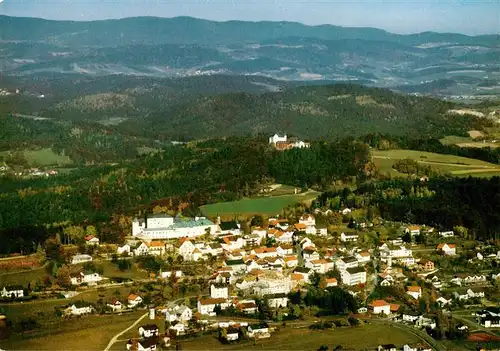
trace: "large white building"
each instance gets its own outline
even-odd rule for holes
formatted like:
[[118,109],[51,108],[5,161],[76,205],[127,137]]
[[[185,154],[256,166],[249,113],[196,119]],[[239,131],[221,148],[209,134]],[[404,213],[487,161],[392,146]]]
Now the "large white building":
[[194,237],[204,235],[209,230],[213,235],[218,230],[218,226],[214,223],[204,217],[186,218],[174,217],[164,214],[156,214],[148,217],[145,221],[141,221],[135,218],[132,223],[132,235],[145,240],[162,239],[170,239],[186,237]]

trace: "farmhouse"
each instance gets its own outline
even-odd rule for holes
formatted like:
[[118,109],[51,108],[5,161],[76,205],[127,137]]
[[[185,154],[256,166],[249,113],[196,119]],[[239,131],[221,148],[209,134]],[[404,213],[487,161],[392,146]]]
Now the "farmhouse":
[[143,300],[142,299],[140,296],[134,294],[130,294],[127,299],[128,299],[128,304],[129,308],[132,308],[137,306],[142,303]]
[[79,315],[88,314],[92,313],[92,307],[90,306],[82,306],[78,307],[74,304],[64,310],[64,313],[68,315],[68,314],[73,315]]
[[172,239],[177,238],[202,236],[208,232],[212,233],[216,233],[217,229],[217,225],[204,217],[187,218],[175,217],[164,214],[157,214],[149,217],[144,221],[139,221],[136,217],[132,222],[132,236],[148,240],[159,239]]
[[407,294],[418,300],[422,295],[422,290],[420,286],[408,286],[407,289]]
[[73,275],[70,275],[71,283],[73,285],[77,285],[85,283],[90,285],[91,284],[95,284],[100,281],[102,280],[102,278],[99,273],[85,273],[81,272]]
[[158,336],[159,332],[159,329],[157,325],[155,324],[148,324],[140,327],[139,328],[139,335],[144,338],[150,338],[156,336]]
[[283,308],[287,307],[288,302],[288,298],[286,294],[284,293],[279,293],[275,294],[272,294],[263,296],[266,301],[267,299],[268,306],[272,308]]
[[123,309],[124,306],[123,305],[119,300],[115,299],[113,299],[110,304],[107,304],[108,307],[112,309],[113,312],[119,311]]

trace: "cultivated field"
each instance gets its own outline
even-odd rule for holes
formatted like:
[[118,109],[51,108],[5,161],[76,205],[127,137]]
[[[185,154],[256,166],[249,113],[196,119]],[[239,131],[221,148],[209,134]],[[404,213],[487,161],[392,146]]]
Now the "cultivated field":
[[[27,150],[23,151],[24,156],[29,164],[33,166],[67,165],[72,163],[71,159],[67,156],[56,154],[53,150],[49,148],[37,150]],[[0,152],[0,156],[7,156],[12,152],[8,151]]]
[[402,330],[385,325],[365,325],[360,327],[338,328],[333,330],[317,331],[312,331],[307,328],[295,329],[287,328],[272,334],[271,338],[257,341],[254,346],[253,342],[244,342],[237,344],[227,345],[223,345],[213,336],[205,336],[189,341],[182,343],[182,350],[305,350],[316,350],[322,345],[327,345],[331,351],[332,346],[342,345],[343,349],[376,349],[378,345],[382,344],[393,343],[400,347],[407,343],[412,343],[421,341],[418,337]]
[[201,207],[203,213],[207,216],[215,216],[219,215],[223,217],[228,217],[242,215],[251,215],[255,214],[268,215],[275,215],[280,212],[283,208],[296,203],[310,202],[320,194],[314,191],[309,191],[305,193],[294,195],[288,195],[252,198],[229,202],[219,203],[207,205]]
[[462,157],[458,156],[432,153],[412,150],[404,150],[399,149],[395,150],[372,151],[372,156],[375,163],[383,173],[388,172],[395,176],[407,176],[398,172],[392,168],[395,162],[401,159],[409,158],[425,165],[428,165],[443,172],[447,172],[457,176],[466,176],[485,177],[489,176],[500,175],[500,165],[497,165],[479,160]]

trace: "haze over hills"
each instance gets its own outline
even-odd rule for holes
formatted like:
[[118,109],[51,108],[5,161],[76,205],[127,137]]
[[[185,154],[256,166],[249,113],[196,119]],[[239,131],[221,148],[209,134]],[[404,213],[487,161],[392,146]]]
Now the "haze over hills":
[[330,25],[308,26],[293,22],[249,22],[239,21],[217,22],[187,17],[165,18],[143,17],[87,22],[53,21],[40,19],[0,16],[0,28],[2,71],[5,75],[20,76],[60,73],[98,76],[116,74],[156,77],[179,77],[220,74],[239,75],[259,75],[282,80],[315,81],[353,81],[380,87],[392,88],[410,86],[404,90],[410,92],[426,90],[419,85],[444,80],[449,84],[437,84],[438,89],[432,89],[431,93],[445,95],[466,95],[493,94],[500,91],[500,35],[467,36],[460,34],[426,32],[412,35],[400,35],[373,28],[348,28]]

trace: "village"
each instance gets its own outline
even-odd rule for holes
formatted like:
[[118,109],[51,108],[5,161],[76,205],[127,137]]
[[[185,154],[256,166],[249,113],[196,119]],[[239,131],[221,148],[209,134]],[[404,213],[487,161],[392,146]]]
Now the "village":
[[[452,230],[439,231],[427,226],[385,222],[380,219],[371,221],[355,218],[351,209],[345,208],[335,215],[345,218],[343,231],[332,233],[316,220],[334,215],[330,209],[317,208],[301,215],[294,224],[290,219],[253,217],[248,229],[236,220],[222,221],[219,216],[212,221],[204,217],[182,218],[160,213],[132,221],[132,231],[125,244],[105,253],[99,251],[107,245],[91,234],[85,237],[86,252],[73,255],[68,263],[72,268],[70,284],[73,288],[63,292],[64,298],[73,297],[84,289],[116,286],[96,268],[100,260],[127,262],[150,260],[164,262],[169,269],[149,270],[149,277],[133,284],[147,285],[153,291],[156,284],[177,284],[186,279],[200,284],[195,294],[180,292],[175,300],[152,299],[151,294],[131,289],[127,296],[100,302],[100,306],[83,300],[68,305],[60,311],[61,318],[72,318],[98,313],[124,314],[137,309],[146,311],[135,328],[137,334],[123,343],[127,350],[154,350],[178,345],[187,338],[209,332],[217,333],[219,342],[231,344],[272,338],[274,332],[287,323],[298,323],[315,329],[352,326],[371,321],[382,321],[413,329],[422,335],[420,345],[379,345],[378,350],[431,350],[437,348],[432,339],[440,333],[464,338],[472,331],[489,331],[500,327],[499,289],[500,273],[498,266],[500,255],[498,247],[478,243],[473,247],[464,247],[462,238]],[[2,299],[13,302],[28,297],[30,287],[24,286],[0,286]],[[382,240],[367,240],[368,232],[390,225],[392,235]],[[343,316],[341,320],[320,321],[318,316],[330,318],[336,315]]]

